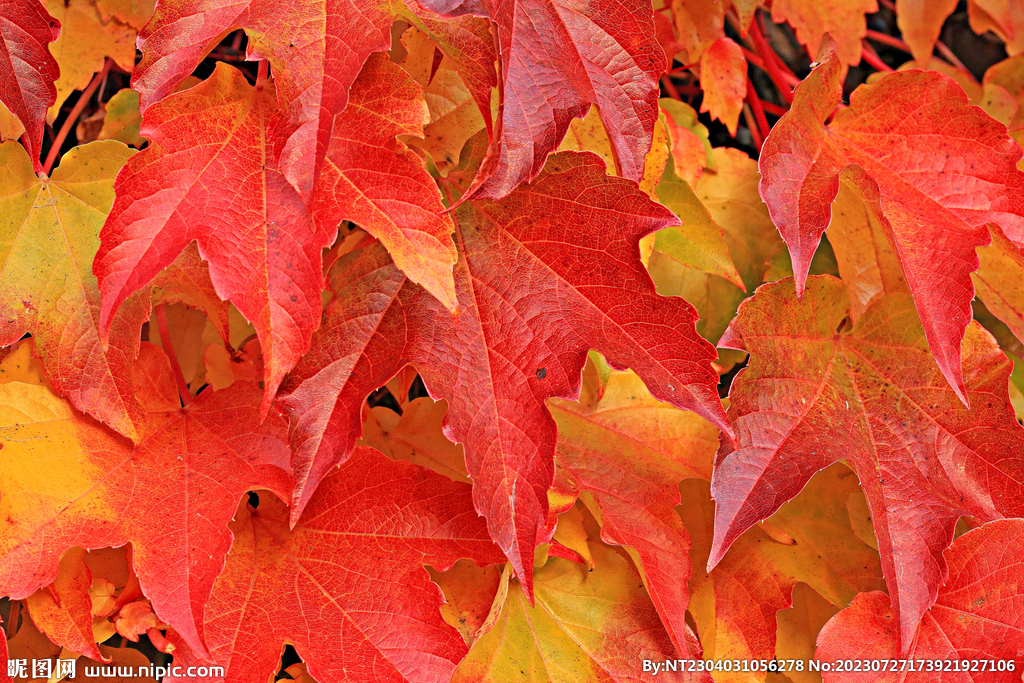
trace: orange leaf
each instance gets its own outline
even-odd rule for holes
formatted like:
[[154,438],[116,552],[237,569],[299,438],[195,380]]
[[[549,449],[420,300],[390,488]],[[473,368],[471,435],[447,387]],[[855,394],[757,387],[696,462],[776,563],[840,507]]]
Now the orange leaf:
[[775,0],[772,4],[772,20],[777,23],[788,22],[793,28],[799,41],[806,46],[810,55],[818,54],[820,49],[831,41],[824,40],[826,35],[831,35],[838,58],[845,65],[857,65],[861,60],[862,47],[861,41],[866,34],[867,27],[865,14],[878,12],[877,0]]
[[896,0],[896,19],[903,39],[910,47],[917,64],[926,69],[932,57],[933,51],[945,21],[958,5],[957,0]]
[[[771,660],[777,653],[777,625],[784,621],[781,611],[794,605],[794,589],[801,581],[838,608],[847,605],[860,591],[877,590],[884,586],[877,551],[855,537],[847,511],[848,500],[861,495],[856,476],[845,466],[837,463],[815,475],[797,497],[782,507],[768,520],[746,531],[710,573],[703,568],[711,551],[715,509],[704,481],[689,480],[682,483],[683,504],[679,511],[693,539],[692,558],[695,566],[689,610],[693,616],[707,659]],[[753,674],[736,671],[717,674],[718,683],[765,680],[764,672]]]
[[[587,492],[583,499],[602,520],[601,538],[606,542],[631,546],[637,553],[644,582],[680,656],[696,655],[692,648],[693,635],[684,619],[688,595],[686,584],[690,577],[689,537],[673,507],[679,504],[678,481],[691,476],[709,477],[711,461],[718,444],[718,430],[699,416],[654,399],[637,376],[630,372],[612,372],[600,399],[586,404],[551,398],[548,404],[558,427],[555,488],[561,493],[574,496]],[[582,394],[594,396],[596,387],[585,387]]]
[[704,91],[700,112],[709,112],[714,119],[718,119],[727,126],[730,135],[735,136],[747,89],[747,63],[740,46],[728,37],[722,37],[703,50],[700,63],[701,86]]
[[37,591],[24,600],[35,625],[55,643],[74,652],[83,654],[97,660],[103,659],[93,637],[92,602],[89,595],[92,579],[91,573],[83,560],[86,551],[80,547],[68,549],[60,559],[58,574],[53,584]]
[[[69,546],[95,548],[132,542],[139,581],[163,620],[172,625],[195,649],[202,650],[202,613],[215,579],[222,567],[231,538],[227,525],[241,495],[251,486],[267,487],[286,499],[291,489],[286,423],[274,413],[261,425],[258,418],[259,389],[241,382],[224,391],[203,391],[187,409],[180,408],[167,358],[154,346],[144,343],[135,370],[135,388],[147,409],[144,436],[137,446],[76,411],[43,386],[16,383],[0,384],[0,405],[7,405],[0,428],[0,443],[7,466],[0,471],[0,513],[9,523],[0,543],[0,594],[21,598],[53,580],[58,571],[58,559]],[[131,600],[127,587],[120,598]]]

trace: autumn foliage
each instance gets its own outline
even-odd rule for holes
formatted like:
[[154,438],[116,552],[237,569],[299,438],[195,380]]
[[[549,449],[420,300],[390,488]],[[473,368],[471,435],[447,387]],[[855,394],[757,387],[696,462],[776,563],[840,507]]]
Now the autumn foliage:
[[[794,683],[863,681],[1021,683],[1024,661],[1024,6],[1016,0],[299,0],[0,0],[0,556],[1,682],[48,678],[17,662],[77,660],[79,681],[89,666],[201,666],[212,682],[558,682],[663,680]],[[876,667],[906,660],[923,663],[910,672]],[[681,660],[683,671],[658,672],[655,665]]]

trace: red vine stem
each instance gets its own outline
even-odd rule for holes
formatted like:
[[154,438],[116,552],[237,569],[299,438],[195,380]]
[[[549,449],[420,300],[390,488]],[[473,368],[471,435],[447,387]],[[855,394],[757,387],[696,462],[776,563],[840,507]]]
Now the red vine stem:
[[774,116],[781,117],[789,111],[782,107],[773,104],[769,102],[762,101],[761,104],[766,113],[771,114]]
[[10,601],[10,610],[8,620],[4,626],[6,638],[9,641],[16,633],[18,619],[21,605],[21,601]]
[[185,380],[170,338],[169,329],[164,304],[159,304],[154,308],[162,346],[169,359],[175,379],[180,399],[184,406],[190,405],[192,398]]
[[763,144],[763,141],[760,135],[752,114],[750,105],[745,102],[742,109],[745,121],[756,148],[757,148],[759,152]]
[[256,81],[256,87],[260,88],[264,86],[268,77],[269,71],[269,62],[265,59],[261,59],[258,65],[258,69]]
[[892,72],[895,70],[884,63],[867,41],[862,41],[862,59],[880,72]]
[[43,174],[48,176],[63,144],[72,127],[97,88],[105,79],[113,63],[111,59],[107,57],[100,72],[96,74],[82,93],[75,105],[67,116],[59,132],[51,146],[43,166]]
[[678,101],[682,101],[680,94],[668,75],[666,74],[661,77],[661,83],[672,98]]
[[747,101],[753,111],[754,118],[755,118],[762,142],[757,145],[759,151],[770,130],[769,126],[762,103],[749,77],[747,80]]
[[[763,68],[769,76],[782,96],[788,103],[792,104],[793,100],[792,87],[788,84],[786,79],[775,60],[776,56],[762,32],[756,20],[750,26],[749,35],[753,41],[755,46],[763,61]],[[755,116],[758,108],[754,107]]]
[[[942,57],[955,67],[968,73],[971,73],[962,62],[952,51],[948,46],[940,40],[936,40],[935,45]],[[890,0],[878,0],[881,5],[895,14],[897,13],[896,5]],[[882,38],[873,35],[874,31],[867,31],[868,37],[878,40],[880,42],[888,42]],[[890,42],[891,45],[912,54],[904,42],[900,41],[904,46],[896,45]],[[886,34],[879,34],[880,37]],[[898,40],[893,38],[890,40]]]
[[[785,75],[796,78],[794,73],[774,49],[771,49],[770,53],[776,64]],[[765,11],[759,11],[754,15],[761,33],[765,38],[766,44],[771,45],[767,38],[768,32],[765,17]]]
[[[760,69],[766,73],[768,71],[763,61],[757,53],[753,52],[746,47],[740,46],[743,53],[748,63]],[[786,81],[790,86],[794,87],[799,84],[800,79],[795,76],[783,75]]]
[[936,40],[935,46],[939,51],[942,56],[954,66],[965,72],[970,73],[966,66],[957,57],[950,48],[945,45],[941,40]]
[[870,40],[888,45],[909,54],[913,54],[909,45],[900,39],[890,35],[869,29],[866,32],[865,37]]

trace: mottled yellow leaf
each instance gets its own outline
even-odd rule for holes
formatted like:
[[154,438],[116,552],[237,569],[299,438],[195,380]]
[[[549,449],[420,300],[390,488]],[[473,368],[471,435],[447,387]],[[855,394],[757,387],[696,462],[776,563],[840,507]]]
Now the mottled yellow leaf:
[[1010,242],[996,225],[989,225],[992,238],[992,245],[979,248],[978,253],[981,265],[977,271],[971,274],[977,294],[991,313],[1004,322],[1018,339],[1024,338],[1024,254],[1020,248]]
[[591,553],[596,564],[591,570],[584,564],[552,556],[534,575],[535,606],[530,605],[517,580],[510,579],[506,598],[494,626],[476,642],[453,676],[452,683],[519,683],[543,681],[553,683],[598,683],[641,680],[642,659],[661,660],[677,658],[671,644],[630,560],[623,554],[602,544],[591,543]]
[[62,104],[74,90],[82,90],[88,85],[94,73],[100,71],[106,57],[110,57],[122,69],[129,72],[134,68],[137,29],[113,16],[104,17],[95,0],[45,0],[48,13],[61,23],[61,31],[58,40],[50,45],[50,50],[60,67],[60,77],[56,82],[57,96],[47,115],[48,122],[53,122]]
[[[768,520],[771,525],[793,541],[781,542],[757,526],[746,532],[731,549],[710,574],[704,570],[712,538],[714,508],[706,482],[694,479],[683,482],[683,503],[679,510],[692,537],[694,576],[692,583],[690,606],[706,659],[771,659],[775,653],[777,612],[790,606],[793,587],[802,580],[835,605],[844,606],[859,592],[880,589],[884,586],[877,552],[854,536],[846,506],[851,493],[859,489],[856,476],[843,464],[836,464],[817,474],[802,492]],[[717,682],[765,681],[765,673],[715,672]]]
[[118,312],[107,349],[102,348],[98,331],[99,293],[91,265],[99,245],[99,233],[113,200],[113,179],[133,151],[116,141],[101,141],[77,147],[65,155],[48,180],[36,177],[24,148],[15,142],[0,143],[0,167],[7,170],[0,177],[0,322],[0,345],[11,343],[30,331],[37,342],[35,349],[57,391],[69,398],[75,407],[90,414],[126,436],[137,439],[142,413],[130,384],[130,364],[137,354],[141,326],[149,310],[148,300],[140,294],[133,296],[126,310]]
[[828,228],[828,239],[834,251],[840,274],[850,293],[851,309],[851,318],[856,321],[874,299],[888,293],[909,292],[896,254],[882,227],[866,206],[854,188],[843,181],[833,206],[832,219]]

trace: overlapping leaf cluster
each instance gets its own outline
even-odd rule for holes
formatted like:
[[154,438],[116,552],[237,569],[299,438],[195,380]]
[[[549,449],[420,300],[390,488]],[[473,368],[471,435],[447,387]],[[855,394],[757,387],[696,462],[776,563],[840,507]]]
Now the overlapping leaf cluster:
[[[213,680],[424,681],[619,681],[651,679],[644,660],[979,659],[1013,662],[984,680],[1019,681],[1024,664],[1024,428],[1024,376],[1012,365],[1024,351],[1024,8],[1010,2],[969,0],[966,17],[973,31],[995,37],[1006,58],[990,60],[980,83],[939,37],[957,3],[760,0],[242,0],[0,0],[0,562],[4,657],[134,665],[141,661],[223,667]],[[803,681],[812,674],[764,667],[684,671],[683,681]],[[915,61],[892,68],[900,49]]]

